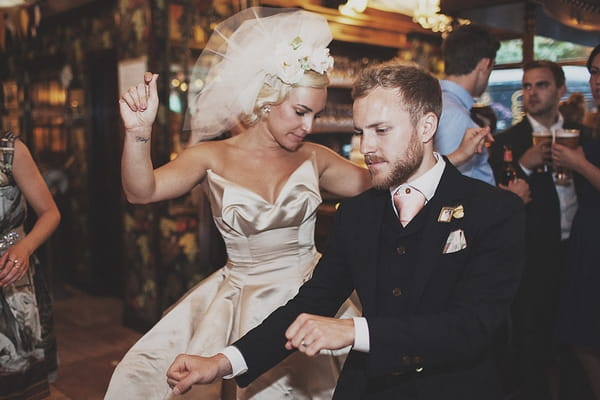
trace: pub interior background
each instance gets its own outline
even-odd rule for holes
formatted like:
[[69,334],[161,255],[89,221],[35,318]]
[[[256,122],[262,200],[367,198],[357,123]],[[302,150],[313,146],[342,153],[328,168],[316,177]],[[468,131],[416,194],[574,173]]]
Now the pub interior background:
[[[189,83],[188,74],[214,26],[240,9],[251,6],[300,7],[325,15],[335,37],[330,47],[335,63],[327,109],[311,139],[322,143],[348,157],[354,157],[349,89],[354,71],[370,62],[395,58],[418,63],[435,74],[442,74],[440,47],[443,31],[461,19],[486,26],[502,39],[506,60],[497,63],[487,96],[481,102],[497,103],[496,114],[507,112],[508,121],[520,118],[518,103],[512,96],[519,89],[520,75],[512,78],[507,75],[544,49],[544,40],[566,41],[560,64],[576,67],[567,82],[584,82],[574,88],[585,92],[588,76],[582,64],[600,37],[600,5],[594,0],[503,1],[499,0],[441,0],[438,9],[426,10],[425,5],[436,1],[402,0],[369,0],[365,10],[359,8],[361,1],[329,0],[24,0],[21,5],[6,7],[0,2],[0,71],[2,95],[0,104],[2,128],[19,132],[38,163],[54,195],[62,215],[61,226],[39,253],[52,276],[56,299],[64,295],[65,287],[74,287],[93,296],[110,296],[123,303],[123,325],[142,333],[154,323],[166,308],[196,283],[225,262],[224,248],[212,223],[209,207],[198,191],[176,200],[141,206],[128,204],[121,192],[120,161],[123,132],[116,103],[121,90],[140,80],[145,69],[158,73],[161,108],[153,131],[152,151],[155,167],[177,155],[187,139],[181,129]],[[316,233],[318,245],[323,247],[335,208],[333,203],[322,204]]]

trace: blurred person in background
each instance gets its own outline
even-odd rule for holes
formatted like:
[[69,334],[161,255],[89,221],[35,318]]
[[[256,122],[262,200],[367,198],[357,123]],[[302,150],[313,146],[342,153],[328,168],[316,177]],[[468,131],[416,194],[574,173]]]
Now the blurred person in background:
[[[558,108],[560,100],[566,92],[565,72],[559,65],[551,61],[539,60],[525,64],[522,78],[523,104],[526,114],[520,122],[497,134],[490,150],[490,162],[497,177],[501,176],[504,165],[503,155],[506,147],[512,150],[514,168],[519,178],[528,182],[532,199],[526,206],[527,218],[527,259],[520,286],[512,308],[513,333],[512,337],[517,388],[519,392],[518,399],[527,400],[544,400],[557,398],[558,356],[554,333],[555,329],[561,273],[565,261],[572,221],[577,209],[577,197],[574,182],[560,183],[552,168],[551,143],[552,133],[562,129],[579,129],[583,136],[586,132],[583,126],[564,118]],[[546,132],[549,138],[534,144],[533,132]]]
[[[600,226],[600,136],[590,140],[584,140],[581,147],[574,149],[558,144],[552,145],[552,155],[554,163],[577,172],[578,209],[572,224],[569,251],[562,286],[558,319],[558,342],[567,345],[570,351],[566,356],[574,355],[579,361],[587,378],[587,385],[581,385],[573,375],[579,369],[566,362],[561,364],[561,394],[563,399],[600,399],[600,252],[598,244],[598,230]],[[590,87],[596,101],[600,101],[600,44],[592,52],[587,63],[590,74]],[[584,393],[587,386],[592,393]]]
[[598,61],[598,56],[600,53],[600,45],[597,45],[592,51],[588,59],[587,66],[590,76],[589,84],[595,104],[593,110],[586,113],[584,117],[583,124],[592,130],[592,136],[595,138],[600,138],[600,67]]
[[[9,131],[0,138],[0,337],[2,341],[0,352],[0,398],[14,400],[40,399],[49,395],[48,381],[55,378],[57,369],[56,343],[53,331],[52,308],[47,272],[39,264],[35,252],[50,236],[58,226],[60,219],[59,211],[47,186],[27,147]],[[37,217],[33,226],[29,232],[25,232],[23,225],[26,221],[28,206],[34,211]]]
[[[466,129],[480,126],[487,121],[486,128],[489,134],[484,138],[489,142],[493,141],[491,124],[492,118],[485,119],[473,114],[474,98],[479,97],[486,90],[500,44],[487,30],[473,25],[462,25],[450,33],[443,41],[442,48],[444,62],[445,78],[441,80],[443,108],[434,144],[436,151],[443,155],[448,155],[449,159],[464,175],[481,180],[492,185],[497,185],[493,170],[488,162],[489,155],[487,147],[482,147],[480,152],[469,158],[457,160],[452,154],[459,148]],[[510,181],[504,188],[511,191],[518,195],[524,202],[528,202],[530,193],[527,182],[523,180]]]
[[[444,63],[445,79],[441,80],[443,108],[434,144],[436,151],[446,156],[458,148],[466,128],[478,127],[478,123],[472,119],[470,111],[474,104],[474,97],[480,96],[486,89],[500,43],[487,30],[471,25],[463,25],[452,31],[444,40],[442,46]],[[461,165],[453,164],[465,175],[495,185],[493,173],[487,161],[488,157],[487,150],[483,150],[482,154],[477,155],[467,162]]]

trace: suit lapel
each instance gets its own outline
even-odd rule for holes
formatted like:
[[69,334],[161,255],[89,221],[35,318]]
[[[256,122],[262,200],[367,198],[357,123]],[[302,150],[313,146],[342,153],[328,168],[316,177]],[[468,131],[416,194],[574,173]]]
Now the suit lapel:
[[442,254],[445,243],[450,233],[462,224],[455,219],[449,222],[439,222],[438,217],[443,207],[455,207],[459,205],[465,206],[463,200],[468,189],[464,184],[464,179],[458,170],[446,159],[446,166],[435,194],[428,204],[428,210],[429,214],[423,228],[419,250],[419,260],[413,278],[409,306],[411,312],[419,304],[424,288],[439,264],[438,259]]
[[527,116],[515,126],[513,137],[509,139],[512,143],[512,147],[513,155],[517,161],[525,151],[531,147],[533,142],[532,133],[532,128]]

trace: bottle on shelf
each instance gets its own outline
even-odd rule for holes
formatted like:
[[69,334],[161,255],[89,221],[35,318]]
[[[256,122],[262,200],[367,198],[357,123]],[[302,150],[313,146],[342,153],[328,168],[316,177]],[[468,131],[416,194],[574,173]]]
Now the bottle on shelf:
[[518,179],[518,176],[513,164],[513,160],[512,151],[509,147],[505,146],[504,145],[503,166],[503,170],[500,184],[501,183],[504,185],[508,185],[509,183]]

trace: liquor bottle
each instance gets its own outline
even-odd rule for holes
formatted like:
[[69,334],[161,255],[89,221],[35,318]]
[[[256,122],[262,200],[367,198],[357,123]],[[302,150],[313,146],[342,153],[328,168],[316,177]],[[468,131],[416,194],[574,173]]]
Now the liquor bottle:
[[512,150],[505,146],[504,149],[503,161],[504,161],[503,169],[501,179],[501,184],[508,186],[509,182],[517,180],[518,176],[513,164]]

